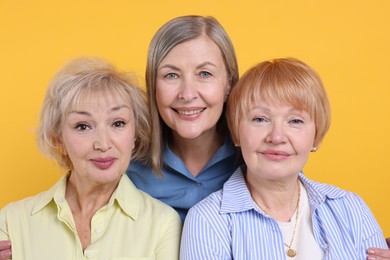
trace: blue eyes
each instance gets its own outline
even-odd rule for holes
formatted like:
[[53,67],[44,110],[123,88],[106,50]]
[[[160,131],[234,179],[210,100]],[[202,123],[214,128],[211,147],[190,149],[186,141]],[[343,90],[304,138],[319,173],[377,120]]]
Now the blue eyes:
[[[200,72],[196,75],[200,78],[206,79],[211,77],[213,75],[210,72],[206,71],[202,71]],[[165,75],[164,78],[170,79],[174,79],[179,78],[179,75],[176,73],[169,73]]]
[[[288,123],[293,125],[297,125],[304,124],[304,121],[300,119],[291,119],[293,120],[289,120]],[[254,122],[259,123],[268,122],[268,120],[266,118],[262,117],[255,117],[251,120]]]
[[199,73],[199,76],[202,78],[207,78],[212,76],[212,74],[206,71],[203,71]]
[[260,117],[255,117],[257,118],[253,118],[252,121],[255,122],[262,123],[260,122],[265,122],[266,120],[264,118]]
[[303,120],[298,119],[294,119],[290,121],[290,123],[295,124],[303,124],[304,123]]
[[167,73],[169,74],[165,75],[165,78],[170,79],[174,79],[178,77],[177,74],[173,73]]

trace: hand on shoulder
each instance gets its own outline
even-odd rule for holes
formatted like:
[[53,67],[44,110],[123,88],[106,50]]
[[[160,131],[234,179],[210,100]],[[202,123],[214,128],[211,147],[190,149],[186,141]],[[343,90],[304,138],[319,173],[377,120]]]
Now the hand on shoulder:
[[[374,248],[370,248],[368,251],[368,255],[367,260],[383,260],[390,259],[390,250],[388,249]],[[390,246],[390,237],[386,239],[386,241],[389,248]]]
[[11,259],[11,242],[7,240],[2,240],[4,241],[0,241],[0,260],[4,260]]

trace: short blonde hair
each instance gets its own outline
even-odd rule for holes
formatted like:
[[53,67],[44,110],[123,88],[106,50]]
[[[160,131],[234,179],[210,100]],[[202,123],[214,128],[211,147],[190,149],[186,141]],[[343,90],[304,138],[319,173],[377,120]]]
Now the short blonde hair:
[[[158,66],[170,51],[179,44],[198,38],[204,35],[208,37],[219,47],[227,72],[229,85],[233,87],[236,83],[239,77],[238,65],[234,47],[229,36],[222,26],[214,17],[208,16],[187,15],[174,18],[163,25],[155,34],[149,46],[145,78],[151,116],[151,124],[153,129],[151,139],[151,154],[148,162],[157,174],[161,175],[163,152],[164,144],[167,139],[170,132],[170,128],[165,123],[159,114],[158,108],[156,102],[156,82]],[[217,124],[217,130],[223,135],[228,134],[228,129],[225,116],[226,109],[224,104],[223,112]]]
[[270,104],[288,104],[292,106],[296,109],[308,112],[312,119],[314,119],[316,130],[314,145],[318,146],[324,137],[330,126],[331,116],[330,106],[326,92],[322,82],[318,74],[309,66],[298,59],[290,58],[281,58],[262,62],[251,68],[242,76],[229,96],[227,110],[227,120],[234,143],[238,144],[238,127],[240,119],[245,115],[255,102],[260,100]]
[[63,123],[70,110],[81,100],[94,93],[100,92],[106,97],[111,97],[115,100],[119,100],[128,102],[133,112],[135,128],[135,146],[133,154],[133,158],[144,158],[149,150],[150,144],[150,136],[149,115],[146,103],[146,95],[138,86],[133,83],[134,79],[133,75],[128,73],[120,72],[111,64],[101,59],[95,58],[78,58],[71,61],[55,75],[47,90],[41,110],[40,117],[40,122],[37,133],[37,141],[39,146],[43,153],[49,157],[58,161],[59,165],[65,168],[72,169],[72,164],[68,156],[63,154],[58,145],[61,135]]

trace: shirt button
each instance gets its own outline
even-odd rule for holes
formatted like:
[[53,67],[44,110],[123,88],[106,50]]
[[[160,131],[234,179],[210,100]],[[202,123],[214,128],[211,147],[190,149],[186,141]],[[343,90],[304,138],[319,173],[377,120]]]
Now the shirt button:
[[91,259],[93,258],[93,252],[89,251],[88,250],[85,254],[86,258]]
[[95,233],[100,233],[102,230],[102,228],[98,227],[97,227],[94,229]]
[[201,186],[201,183],[197,183],[199,182],[195,183],[196,188],[197,187]]
[[63,198],[57,198],[54,200],[58,203],[62,203],[66,200]]

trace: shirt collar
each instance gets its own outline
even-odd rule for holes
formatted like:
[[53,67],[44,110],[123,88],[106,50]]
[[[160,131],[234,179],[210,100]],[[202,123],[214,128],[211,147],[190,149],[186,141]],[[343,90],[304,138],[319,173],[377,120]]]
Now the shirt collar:
[[324,203],[326,199],[338,199],[346,195],[347,191],[341,189],[335,186],[327,184],[320,183],[316,181],[310,180],[301,172],[299,174],[299,178],[301,182],[302,182],[306,189],[308,194],[310,205],[315,206]]
[[[223,160],[228,157],[235,155],[237,155],[237,150],[234,146],[229,136],[227,136],[223,145],[220,147],[218,149],[211,159],[207,164],[202,171],[206,170],[209,167],[216,164],[218,162]],[[183,173],[188,171],[185,165],[182,161],[170,148],[167,142],[164,145],[164,153],[163,158],[164,164],[177,171]],[[188,172],[189,176],[192,176],[192,174]]]
[[221,206],[220,212],[221,214],[228,213],[240,212],[250,210],[255,208],[254,202],[247,187],[243,173],[241,167],[239,167],[228,180],[223,187]]
[[32,210],[32,215],[33,215],[38,212],[46,206],[51,202],[53,201],[57,203],[59,203],[65,201],[65,192],[68,175],[65,175],[58,180],[57,183],[48,190],[37,195],[37,200]]
[[112,205],[116,200],[119,205],[126,214],[133,219],[136,220],[139,214],[142,197],[139,191],[135,186],[130,180],[125,173],[122,177],[118,187],[112,196],[108,204],[108,206]]
[[[126,214],[131,218],[135,220],[137,219],[141,202],[141,197],[140,192],[134,185],[127,176],[124,174],[121,179],[116,190],[115,190],[108,203],[105,207],[109,207],[116,203],[123,211]],[[63,176],[58,182],[47,191],[39,194],[37,201],[32,210],[32,215],[36,213],[41,210],[51,202],[53,201],[57,204],[65,201],[65,193],[67,180],[67,176]]]
[[[222,214],[247,211],[254,209],[258,211],[247,187],[242,169],[240,166],[223,186],[220,213]],[[326,199],[337,199],[346,195],[347,191],[341,189],[335,186],[320,183],[307,179],[301,171],[299,174],[299,178],[307,190],[309,200],[311,205],[314,206],[324,203]]]

